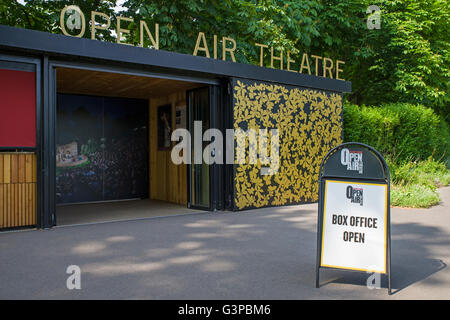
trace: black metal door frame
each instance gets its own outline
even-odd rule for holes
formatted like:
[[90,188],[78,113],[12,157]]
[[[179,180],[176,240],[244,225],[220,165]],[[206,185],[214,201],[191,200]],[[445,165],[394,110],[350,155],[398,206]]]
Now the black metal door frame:
[[41,61],[42,65],[41,76],[41,92],[40,97],[42,113],[42,118],[39,123],[38,127],[41,132],[40,144],[38,158],[38,168],[41,168],[41,176],[38,180],[38,195],[40,195],[40,211],[38,228],[50,228],[56,225],[56,119],[56,97],[57,93],[56,82],[56,68],[71,68],[114,73],[143,76],[153,78],[161,78],[179,80],[190,82],[200,82],[218,85],[219,81],[210,79],[204,79],[167,74],[150,72],[114,66],[98,65],[90,63],[77,62],[69,62],[58,60],[53,60],[45,55]]
[[[192,164],[187,164],[187,190],[188,208],[202,209],[211,211],[224,210],[232,210],[232,174],[230,177],[230,172],[232,172],[233,165],[226,164],[226,153],[225,130],[232,125],[230,119],[231,106],[229,97],[230,89],[228,79],[224,79],[219,85],[209,85],[208,87],[210,114],[210,127],[221,131],[223,135],[223,150],[222,154],[223,160],[223,164],[213,164],[209,166],[210,203],[209,207],[203,207],[192,204],[191,194],[192,172]],[[188,111],[187,122],[187,127],[191,132],[190,124],[192,119],[191,108],[190,93],[196,90],[205,88],[206,87],[187,90],[186,98]]]
[[47,55],[42,56],[42,88],[41,99],[42,103],[41,142],[40,166],[42,183],[40,185],[40,192],[42,200],[42,218],[40,228],[50,228],[56,225],[56,216],[55,212],[56,204],[55,200],[56,196],[56,190],[55,186],[56,182],[56,160],[55,156],[56,150],[55,138],[56,114],[56,71],[53,67]]
[[[191,159],[189,159],[189,163],[187,165],[187,181],[186,179],[187,187],[187,208],[206,210],[211,211],[213,210],[213,200],[214,192],[212,191],[213,179],[213,170],[209,166],[209,206],[200,206],[192,203],[192,198],[191,200],[192,192],[192,164],[192,159],[194,155],[191,153]],[[193,117],[192,110],[192,106],[193,102],[191,98],[191,93],[201,90],[208,89],[208,96],[210,112],[209,116],[210,124],[210,129],[213,123],[212,119],[213,107],[211,104],[212,101],[211,96],[211,86],[203,87],[192,89],[186,91],[186,102],[187,110],[186,127],[191,134],[191,143],[193,143],[193,128],[191,128],[191,125]]]
[[[222,132],[225,133],[227,129],[234,129],[234,117],[233,92],[233,79],[225,79],[222,81],[221,96],[221,100],[222,102],[220,108],[221,128]],[[228,210],[233,211],[235,206],[234,197],[234,170],[235,166],[234,163],[227,163],[224,160],[224,164],[220,166],[219,176],[223,177],[221,185],[223,189],[221,201],[223,210]],[[228,142],[224,140],[224,159],[227,159],[227,145],[232,145],[235,149],[235,141]]]

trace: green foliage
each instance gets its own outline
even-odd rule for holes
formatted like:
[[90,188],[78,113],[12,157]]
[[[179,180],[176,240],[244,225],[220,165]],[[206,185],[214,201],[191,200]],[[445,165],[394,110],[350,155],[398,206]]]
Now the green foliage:
[[0,0],[0,23],[6,25],[51,32],[56,32],[51,17],[52,12],[47,11],[42,5],[31,6],[31,4],[23,5],[16,1],[6,0]]
[[[89,29],[90,11],[96,11],[103,12],[111,17],[111,28],[114,28],[116,24],[114,14],[115,0],[54,0],[50,1],[46,0],[24,0],[25,6],[14,0],[0,0],[0,24],[8,25],[23,28],[62,34],[60,26],[60,12],[65,6],[72,5],[77,5],[85,14],[87,29],[84,35],[85,38],[90,38],[91,34]],[[115,41],[115,37],[108,31],[98,31],[97,38],[100,40]]]
[[450,172],[443,162],[449,155],[450,132],[448,124],[430,109],[422,106],[402,103],[388,104],[377,107],[357,106],[348,104],[344,105],[344,140],[366,143],[381,152],[386,159],[390,170],[391,184],[391,204],[396,206],[422,208],[426,208],[439,203],[440,199],[436,187],[447,186],[450,182]]
[[[323,52],[330,52],[346,61],[344,72],[345,79],[352,81],[353,92],[348,96],[349,101],[356,104],[377,105],[390,102],[405,102],[429,106],[449,121],[450,107],[450,59],[449,55],[450,43],[450,7],[447,0],[385,0],[374,2],[370,0],[349,1],[324,1],[325,10],[320,16],[325,23],[321,24],[321,38],[332,35],[331,45],[326,41],[317,48]],[[381,10],[381,29],[368,30],[366,23],[368,15],[364,12],[370,4],[377,4]]]
[[[287,49],[294,55],[303,52],[345,60],[344,75],[346,80],[352,81],[353,92],[346,97],[354,104],[378,105],[393,102],[403,102],[427,105],[449,121],[450,107],[450,54],[450,7],[447,0],[380,0],[375,3],[371,0],[263,0],[179,0],[175,1],[157,0],[150,1],[128,0],[123,4],[124,10],[119,15],[135,18],[133,23],[124,23],[133,31],[128,40],[135,44],[139,43],[138,32],[138,20],[143,19],[151,26],[157,22],[160,26],[160,49],[192,54],[198,32],[206,32],[208,44],[212,48],[212,35],[233,37],[237,43],[236,58],[238,62],[259,64],[259,49],[254,43],[259,43],[274,47],[277,56],[283,47],[285,60]],[[112,28],[115,28],[114,0],[25,0],[25,6],[11,0],[0,0],[0,24],[15,26],[50,32],[61,33],[59,25],[59,12],[65,5],[72,4],[79,5],[89,21],[91,10],[103,12],[112,17]],[[366,23],[368,16],[366,9],[374,3],[381,8],[381,29],[368,30]],[[99,39],[114,41],[115,37],[110,31],[98,31]],[[268,65],[270,50],[266,49],[264,64]],[[88,29],[84,37],[91,36]],[[219,42],[219,58],[221,58]]]
[[450,172],[442,162],[435,161],[431,157],[426,160],[419,162],[407,162],[400,165],[388,160],[391,176],[391,204],[396,206],[422,208],[426,208],[439,203],[440,199],[439,195],[437,191],[437,187],[446,186],[450,183]]
[[[449,31],[450,25],[450,7],[447,1],[426,0],[414,1],[385,1],[384,6],[387,12],[386,19],[386,26],[390,33],[390,37],[380,44],[386,47],[385,55],[389,55],[393,69],[391,71],[392,76],[377,87],[382,90],[389,82],[393,82],[393,89],[388,98],[392,101],[418,102],[423,104],[435,106],[435,109],[445,116],[448,116],[450,99],[448,93],[450,89],[449,83],[450,71],[450,59],[449,55],[450,43]],[[375,62],[371,69],[377,73],[377,67],[382,69],[383,65]],[[383,58],[380,54],[378,58]],[[384,94],[380,92],[378,96]]]
[[418,184],[433,189],[440,186],[447,186],[450,182],[450,173],[443,162],[434,161],[431,157],[426,160],[419,162],[409,162],[401,164],[397,164],[391,161],[387,161],[391,172],[391,180],[394,184],[403,186],[413,184]]
[[414,105],[403,103],[397,103],[395,104],[387,104],[376,107],[350,105],[348,104],[344,105],[344,141],[351,141],[362,142],[372,146],[385,156],[390,158],[396,163],[407,161],[424,160],[431,156],[437,160],[446,160],[450,153],[450,130],[448,124],[440,117],[434,113],[432,109],[419,105]]
[[[149,23],[158,23],[160,27],[160,44],[162,49],[184,53],[192,54],[197,38],[198,32],[206,32],[208,47],[212,51],[212,36],[217,34],[219,42],[226,35],[236,40],[237,48],[235,53],[237,62],[259,64],[259,48],[255,46],[255,42],[275,47],[275,54],[279,55],[279,49],[283,48],[285,53],[289,50],[296,54],[299,46],[308,47],[311,43],[311,36],[319,34],[316,21],[318,12],[323,6],[317,1],[289,1],[271,0],[261,1],[251,0],[247,1],[237,0],[218,1],[198,0],[181,0],[170,2],[164,0],[148,1],[127,0],[123,5],[128,9],[127,14],[138,20],[145,20]],[[139,42],[136,25],[132,37],[132,42],[136,44]],[[218,42],[218,58],[222,59],[221,50],[222,44]],[[267,65],[269,50],[265,50],[265,62]]]

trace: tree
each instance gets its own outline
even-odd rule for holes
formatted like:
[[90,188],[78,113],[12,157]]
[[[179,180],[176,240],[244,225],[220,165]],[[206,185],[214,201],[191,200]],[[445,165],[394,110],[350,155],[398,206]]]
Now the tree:
[[450,74],[449,55],[450,44],[449,33],[449,7],[447,1],[435,0],[391,0],[378,2],[381,10],[381,29],[367,30],[366,21],[368,15],[364,12],[373,1],[327,1],[323,2],[325,9],[318,17],[327,23],[321,23],[318,51],[333,53],[346,60],[345,76],[347,80],[352,81],[352,93],[348,96],[349,100],[358,104],[378,105],[389,102],[406,102],[423,104],[434,109],[449,120],[449,78]]
[[[14,0],[0,0],[0,24],[7,25],[48,32],[61,34],[60,21],[60,12],[65,6],[72,5],[77,5],[86,16],[86,26],[87,30],[84,35],[85,38],[90,38],[91,36],[88,23],[90,18],[90,11],[99,11],[111,16],[111,28],[115,27],[114,9],[116,1],[114,0],[36,0],[24,0],[22,4]],[[97,37],[109,41],[114,41],[115,37],[109,32],[99,32]]]
[[[162,0],[147,2],[135,0],[127,0],[123,6],[127,8],[127,14],[138,20],[146,20],[150,22],[159,24],[161,49],[192,54],[196,43],[198,33],[203,32],[207,34],[208,47],[212,48],[212,36],[217,34],[219,42],[222,37],[230,37],[237,41],[236,58],[237,62],[259,64],[259,52],[254,43],[259,43],[296,52],[298,44],[308,46],[311,40],[309,34],[317,31],[314,26],[315,22],[309,15],[316,14],[320,5],[318,1],[284,1],[270,0],[260,1],[226,0],[222,1],[210,0],[181,0],[169,2]],[[135,25],[131,40],[136,44],[140,42],[136,31],[138,26]]]
[[[381,10],[381,29],[368,30],[366,23],[368,6],[373,4],[373,0],[202,0],[152,1],[126,0],[123,5],[125,9],[120,15],[133,18],[134,22],[125,24],[125,28],[132,29],[127,41],[136,45],[140,43],[139,32],[139,20],[145,20],[152,31],[154,23],[159,23],[160,49],[192,54],[199,32],[205,33],[209,49],[213,48],[212,35],[218,35],[218,42],[225,36],[236,40],[236,62],[259,64],[259,49],[254,43],[259,43],[274,48],[276,56],[283,48],[285,57],[288,50],[293,54],[305,52],[331,57],[345,61],[344,78],[352,83],[352,93],[346,97],[353,103],[377,105],[388,102],[420,103],[432,108],[449,119],[449,44],[449,6],[446,0],[381,0],[376,2]],[[14,1],[0,0],[0,23],[50,32],[61,33],[59,25],[59,12],[65,5],[72,4],[78,5],[86,15],[92,10],[103,12],[111,17],[112,30],[115,26],[114,7],[116,1],[85,0],[64,0],[58,1],[28,0],[24,6]],[[100,40],[115,41],[114,32],[98,32]],[[264,65],[269,66],[270,50],[265,50]],[[222,58],[219,42],[218,59]],[[84,37],[90,37],[90,33],[86,32]],[[144,45],[150,45],[148,38]]]

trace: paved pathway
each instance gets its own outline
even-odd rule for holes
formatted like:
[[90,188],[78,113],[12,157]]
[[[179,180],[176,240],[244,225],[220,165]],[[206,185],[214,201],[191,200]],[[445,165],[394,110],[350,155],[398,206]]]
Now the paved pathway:
[[[321,273],[322,288],[315,289],[316,222],[317,204],[254,210],[237,213],[202,213],[182,216],[59,228],[7,233],[0,233],[0,299],[66,299],[253,299],[450,299],[450,272],[448,266],[450,259],[450,186],[440,190],[444,203],[427,210],[392,208],[392,265],[394,294],[388,297],[386,289],[370,290],[365,286],[368,274],[337,271],[325,271]],[[66,285],[66,268],[70,265],[79,265],[82,271],[81,290],[67,290]]]

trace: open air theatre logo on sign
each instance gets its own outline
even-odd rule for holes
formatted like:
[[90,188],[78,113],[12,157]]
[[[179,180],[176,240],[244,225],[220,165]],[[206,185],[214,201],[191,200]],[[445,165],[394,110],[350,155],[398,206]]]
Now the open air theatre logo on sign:
[[347,198],[350,199],[351,199],[351,203],[359,203],[362,207],[363,203],[363,189],[361,188],[354,188],[351,186],[347,186],[346,193]]
[[347,167],[347,170],[356,171],[360,174],[364,173],[363,172],[363,155],[362,151],[352,151],[346,148],[343,148],[341,152],[341,164]]

